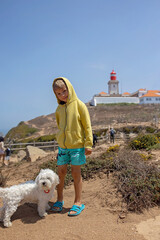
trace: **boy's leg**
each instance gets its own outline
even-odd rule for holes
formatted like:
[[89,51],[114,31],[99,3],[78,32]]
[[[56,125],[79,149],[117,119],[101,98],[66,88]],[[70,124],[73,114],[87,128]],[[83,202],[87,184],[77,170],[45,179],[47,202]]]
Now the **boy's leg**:
[[60,181],[60,182],[57,187],[57,201],[58,201],[62,202],[63,200],[63,192],[64,184],[65,176],[67,172],[67,164],[63,165],[59,165],[58,168],[58,174]]
[[57,206],[56,203],[59,202],[61,202],[62,204],[63,200],[63,191],[65,176],[67,172],[67,164],[63,165],[58,165],[58,174],[60,182],[57,187],[57,202],[56,201],[55,206],[53,203],[52,210],[53,212],[55,208],[55,212],[61,211],[60,208],[61,210],[61,206]]
[[[82,186],[82,181],[81,170],[81,166],[79,165],[71,165],[72,176],[74,181],[75,197],[74,204],[80,206],[81,206],[81,202]],[[74,214],[76,212],[72,211],[71,210],[70,214]]]

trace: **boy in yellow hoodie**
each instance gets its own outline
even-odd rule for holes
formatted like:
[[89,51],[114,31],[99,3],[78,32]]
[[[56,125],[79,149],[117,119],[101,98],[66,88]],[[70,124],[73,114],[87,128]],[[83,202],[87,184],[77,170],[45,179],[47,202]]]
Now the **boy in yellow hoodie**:
[[81,203],[82,183],[81,169],[81,165],[86,163],[86,155],[90,155],[92,151],[92,145],[93,141],[92,136],[92,132],[90,118],[86,105],[81,101],[78,98],[71,83],[65,78],[61,77],[54,79],[52,87],[57,99],[58,105],[56,112],[56,119],[59,130],[57,136],[57,141],[59,145],[58,152],[57,162],[58,168],[58,174],[60,179],[60,183],[57,188],[57,200],[52,206],[51,210],[55,212],[61,212],[63,208],[64,203],[63,198],[63,192],[64,182],[65,176],[67,172],[67,165],[71,163],[71,168],[72,176],[74,181],[75,197],[74,204],[68,213],[69,216],[76,216],[80,214],[83,209],[84,211],[85,205]]

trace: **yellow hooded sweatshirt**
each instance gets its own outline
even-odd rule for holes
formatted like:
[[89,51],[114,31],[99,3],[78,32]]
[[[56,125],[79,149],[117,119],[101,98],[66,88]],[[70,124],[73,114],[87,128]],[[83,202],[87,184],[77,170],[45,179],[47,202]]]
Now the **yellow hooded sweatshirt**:
[[88,110],[85,104],[80,100],[78,98],[72,85],[69,81],[69,80],[63,77],[59,77],[59,78],[54,79],[53,83],[54,85],[54,81],[58,79],[62,79],[65,83],[68,89],[68,98],[66,103],[62,104],[60,100],[57,97],[58,106],[56,110],[56,119],[59,131],[58,130],[57,137],[57,141],[60,147],[63,148],[71,149],[80,148],[92,148],[93,141],[92,136],[92,132],[90,118]]

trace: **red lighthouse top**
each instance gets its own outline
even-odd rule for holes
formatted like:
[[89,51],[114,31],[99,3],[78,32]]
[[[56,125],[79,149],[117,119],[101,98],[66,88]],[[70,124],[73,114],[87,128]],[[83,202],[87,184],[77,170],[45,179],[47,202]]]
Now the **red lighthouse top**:
[[116,71],[115,73],[113,69],[112,72],[110,74],[110,80],[116,80]]

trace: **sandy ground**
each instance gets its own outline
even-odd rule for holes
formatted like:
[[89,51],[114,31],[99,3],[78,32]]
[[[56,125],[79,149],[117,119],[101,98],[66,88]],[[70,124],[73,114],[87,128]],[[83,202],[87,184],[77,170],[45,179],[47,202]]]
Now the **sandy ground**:
[[[64,208],[62,213],[55,213],[49,212],[47,217],[42,219],[38,216],[35,204],[25,204],[19,207],[15,214],[12,217],[13,226],[10,228],[4,228],[2,223],[0,223],[0,240],[12,240],[10,239],[18,240],[52,240],[56,239],[61,240],[126,240],[160,240],[160,209],[156,207],[144,212],[143,214],[128,213],[127,215],[122,212],[121,199],[116,197],[116,191],[113,186],[112,181],[112,176],[108,179],[102,172],[90,180],[83,182],[83,192],[82,194],[83,202],[86,206],[83,212],[77,217],[68,217],[67,213],[72,205],[74,198],[74,192],[73,183],[64,190]],[[13,172],[10,175],[9,185],[31,179],[38,168],[37,164],[26,163],[17,167],[17,171],[13,170],[13,167],[8,167],[6,171]],[[104,149],[106,146],[101,146],[94,150],[93,156]],[[54,198],[50,201],[51,206],[56,199],[56,191]],[[2,202],[0,200],[0,206],[2,206]]]

